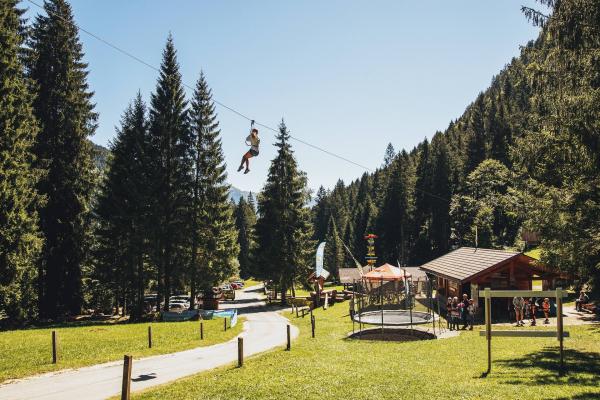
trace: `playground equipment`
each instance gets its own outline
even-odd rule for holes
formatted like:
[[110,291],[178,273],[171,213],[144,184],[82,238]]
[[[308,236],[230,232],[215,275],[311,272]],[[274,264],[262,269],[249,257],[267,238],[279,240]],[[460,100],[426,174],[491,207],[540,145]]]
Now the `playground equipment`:
[[[436,320],[434,311],[429,307],[427,311],[414,311],[416,287],[410,280],[411,276],[406,271],[388,264],[385,264],[364,275],[360,282],[354,282],[354,296],[351,306],[351,318],[353,322],[353,333],[357,324],[360,333],[364,330],[363,325],[378,325],[381,329],[381,333],[390,328],[408,327],[412,333],[413,326],[432,323],[434,334]],[[431,304],[431,290],[428,288],[429,304]],[[429,280],[425,283],[429,287]]]

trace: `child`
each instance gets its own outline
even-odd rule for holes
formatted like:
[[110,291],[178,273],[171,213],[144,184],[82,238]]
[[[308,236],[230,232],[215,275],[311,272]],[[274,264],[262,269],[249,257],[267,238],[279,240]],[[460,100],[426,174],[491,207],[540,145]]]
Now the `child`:
[[451,331],[453,327],[455,329],[453,330],[458,330],[459,323],[460,319],[460,312],[458,299],[459,298],[455,297],[452,299],[451,312]]
[[536,326],[536,314],[537,308],[536,299],[532,297],[528,301],[528,306],[530,316],[531,326]]
[[544,324],[549,324],[550,305],[549,298],[545,298],[543,304],[542,303],[542,308],[545,318]]
[[249,151],[244,154],[242,158],[241,163],[238,169],[238,172],[242,170],[245,163],[246,167],[244,174],[250,173],[249,166],[249,158],[255,157],[259,155],[259,150],[260,140],[258,136],[258,131],[256,128],[252,128],[250,135],[246,139],[246,144],[251,146]]
[[446,305],[447,321],[448,321],[449,329],[452,330],[452,316],[451,312],[452,306],[452,298],[450,297],[448,297]]
[[469,330],[473,330],[474,320],[475,319],[476,307],[474,303],[473,299],[469,299],[469,304],[467,308],[468,317],[469,329]]

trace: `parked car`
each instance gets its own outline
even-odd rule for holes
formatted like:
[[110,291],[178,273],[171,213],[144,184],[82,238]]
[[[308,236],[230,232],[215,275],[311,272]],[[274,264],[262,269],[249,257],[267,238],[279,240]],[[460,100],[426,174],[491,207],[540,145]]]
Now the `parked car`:
[[181,312],[186,310],[189,308],[189,304],[185,302],[175,300],[177,301],[171,302],[169,304],[169,311],[176,312]]
[[220,287],[221,289],[223,294],[223,298],[226,300],[235,300],[235,291],[230,284],[224,284]]

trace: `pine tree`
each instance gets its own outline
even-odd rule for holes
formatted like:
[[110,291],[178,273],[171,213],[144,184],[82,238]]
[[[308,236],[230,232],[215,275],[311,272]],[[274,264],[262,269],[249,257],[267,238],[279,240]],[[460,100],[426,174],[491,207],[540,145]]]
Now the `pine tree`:
[[190,233],[186,228],[190,222],[190,189],[193,183],[191,178],[193,161],[190,152],[192,141],[187,104],[173,40],[170,35],[164,50],[160,73],[155,92],[151,97],[149,117],[150,123],[149,155],[151,160],[151,191],[154,195],[152,205],[152,255],[157,268],[157,289],[159,302],[164,301],[164,309],[169,310],[169,298],[177,277],[183,273],[182,269],[189,264],[189,253],[182,250],[189,248],[188,244]]
[[144,293],[148,280],[145,262],[148,252],[146,245],[146,233],[150,227],[148,206],[151,198],[148,175],[149,169],[149,139],[145,105],[140,93],[124,113],[115,139],[111,145],[111,157],[108,163],[108,171],[97,206],[97,214],[99,221],[99,228],[97,234],[100,244],[98,252],[98,263],[95,274],[99,281],[109,285],[117,298],[125,297],[133,305],[132,320],[138,319],[143,314],[144,300]]
[[384,157],[383,168],[386,168],[390,166],[396,157],[396,153],[392,143],[388,143],[385,153]]
[[380,261],[396,264],[397,261],[406,262],[410,247],[409,242],[410,218],[412,214],[411,208],[410,177],[410,163],[408,154],[403,151],[393,163],[386,191],[383,205],[378,218],[377,231],[379,238],[378,242]]
[[38,223],[38,209],[43,201],[35,189],[42,172],[33,167],[35,159],[32,149],[38,130],[37,123],[33,115],[31,95],[28,90],[22,64],[19,59],[20,48],[23,38],[20,33],[22,29],[20,18],[23,12],[18,9],[16,0],[0,0],[0,83],[0,314],[4,314],[10,324],[18,324],[36,317],[37,310],[35,288],[38,259],[43,241],[40,235]]
[[227,175],[221,143],[219,126],[211,93],[203,73],[201,73],[194,92],[190,114],[192,138],[193,177],[192,192],[192,212],[191,225],[192,241],[190,267],[191,279],[191,295],[193,300],[198,288],[208,290],[238,272],[237,256],[239,252],[238,239],[231,208],[228,202],[228,195],[230,187],[226,182]]
[[344,267],[345,252],[334,220],[333,217],[330,217],[325,241],[326,241],[324,256],[324,267],[331,275],[331,277],[335,280],[339,279],[339,268]]
[[307,199],[306,182],[306,175],[299,170],[289,142],[290,134],[282,121],[277,138],[277,155],[271,164],[267,180],[258,202],[258,210],[259,218],[256,225],[257,248],[256,253],[256,262],[261,268],[259,273],[261,278],[271,279],[278,283],[282,294],[282,302],[285,302],[287,290],[293,286],[293,282],[300,281],[305,281],[308,276],[312,259],[313,243],[310,239],[312,235],[309,211],[304,206]]
[[431,206],[431,227],[429,234],[432,252],[422,260],[427,261],[445,254],[449,250],[451,225],[450,220],[450,200],[452,195],[450,177],[450,167],[446,143],[444,138],[440,136],[432,141],[432,176],[431,195],[429,195],[429,199]]
[[431,194],[433,190],[432,166],[432,162],[430,158],[430,144],[426,138],[420,145],[420,151],[416,171],[415,198],[415,245],[412,251],[411,258],[415,260],[417,264],[421,264],[430,257],[431,249],[431,241],[430,232],[431,228],[432,198]]
[[329,217],[331,213],[329,205],[329,195],[322,185],[320,186],[317,192],[315,202],[316,203],[313,209],[313,217],[314,235],[314,239],[319,242],[324,241],[327,231]]
[[255,245],[254,231],[256,222],[256,215],[253,206],[242,197],[241,197],[235,209],[235,215],[236,227],[238,231],[238,244],[240,249],[238,258],[240,269],[240,278],[247,279],[253,276],[252,266],[251,262]]
[[466,172],[467,174],[474,170],[482,161],[486,159],[486,140],[484,120],[484,95],[480,93],[476,100],[471,107],[470,112],[470,116],[468,122],[468,142],[466,168]]
[[82,304],[81,271],[88,255],[88,219],[91,195],[94,185],[91,145],[88,139],[95,132],[97,115],[93,111],[94,106],[91,100],[93,93],[89,91],[87,81],[87,66],[83,61],[83,51],[78,36],[78,29],[74,22],[71,7],[65,0],[50,0],[43,3],[47,16],[38,16],[33,24],[28,59],[29,74],[34,84],[35,93],[34,110],[41,126],[35,150],[38,161],[37,165],[49,169],[46,177],[40,181],[39,192],[48,198],[46,204],[40,211],[40,224],[45,240],[41,265],[39,271],[40,285],[39,289],[40,313],[43,317],[56,318],[66,313],[75,314],[80,312]]

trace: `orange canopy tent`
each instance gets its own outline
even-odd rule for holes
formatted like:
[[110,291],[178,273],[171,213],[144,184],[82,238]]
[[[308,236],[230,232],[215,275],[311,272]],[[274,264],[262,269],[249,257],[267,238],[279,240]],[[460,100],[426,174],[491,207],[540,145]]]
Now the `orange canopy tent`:
[[386,263],[365,274],[363,278],[370,281],[399,281],[404,280],[405,275],[407,278],[411,277],[411,274],[399,268]]

